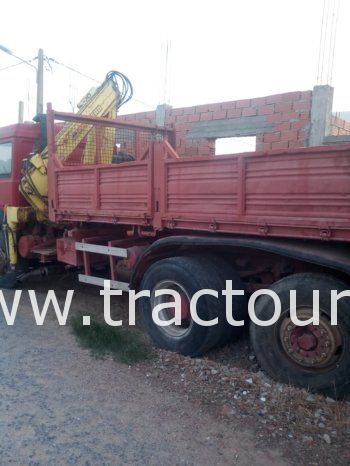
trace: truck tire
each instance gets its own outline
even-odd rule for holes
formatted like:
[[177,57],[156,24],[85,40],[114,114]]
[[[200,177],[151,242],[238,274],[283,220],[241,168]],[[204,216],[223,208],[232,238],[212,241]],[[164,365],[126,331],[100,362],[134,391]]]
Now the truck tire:
[[[350,390],[350,349],[349,345],[350,327],[350,299],[346,297],[342,298],[338,301],[338,325],[331,325],[331,290],[343,291],[347,288],[346,284],[328,275],[308,273],[301,273],[286,277],[272,285],[270,289],[277,293],[281,302],[281,316],[275,324],[265,327],[257,325],[251,322],[250,329],[251,343],[261,367],[273,378],[283,382],[292,384],[333,397],[343,397]],[[300,321],[312,317],[313,295],[313,290],[319,290],[320,320],[318,325],[297,326],[290,320],[290,290],[296,290],[296,303],[297,315]],[[256,316],[263,321],[271,318],[274,312],[274,304],[272,299],[266,295],[262,295],[256,302],[255,311]]]
[[[152,339],[159,347],[189,356],[200,356],[218,343],[222,332],[225,309],[220,287],[223,281],[218,280],[210,262],[205,257],[173,257],[157,261],[146,271],[141,284],[141,289],[151,291],[151,298],[140,298],[140,309],[145,327]],[[153,321],[152,314],[153,306],[165,301],[155,301],[154,291],[164,288],[174,289],[180,293],[182,300],[182,310],[183,322],[181,326],[172,325],[167,327],[160,327]],[[219,317],[219,324],[212,326],[202,326],[194,322],[189,314],[189,302],[193,295],[200,289],[213,289],[219,292],[219,298],[205,294],[198,300],[197,307],[198,316],[205,321]],[[169,319],[173,315],[166,315],[164,319]]]
[[[246,295],[242,296],[234,296],[232,302],[232,310],[233,318],[238,321],[240,320],[244,320],[245,324],[244,326],[233,326],[227,322],[225,311],[223,313],[221,330],[218,342],[215,345],[215,347],[222,347],[239,337],[247,326],[248,318]],[[220,256],[208,255],[207,260],[211,261],[211,266],[215,271],[216,277],[219,282],[219,286],[222,290],[226,288],[226,280],[232,280],[232,290],[244,290],[245,286],[242,282],[238,273],[232,265]],[[223,302],[223,309],[225,310],[226,302]]]

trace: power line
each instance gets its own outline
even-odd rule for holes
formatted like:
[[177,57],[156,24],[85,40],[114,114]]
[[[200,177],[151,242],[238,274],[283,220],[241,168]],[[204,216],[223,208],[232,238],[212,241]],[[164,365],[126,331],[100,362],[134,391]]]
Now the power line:
[[95,82],[99,84],[100,82],[100,81],[79,71],[68,65],[62,63],[52,58],[48,58],[48,60],[67,69]]
[[6,67],[0,68],[0,71],[4,71],[9,69],[12,68],[19,66],[19,65],[28,64],[34,61],[35,60],[37,59],[35,58],[32,59],[28,61],[24,61],[22,60],[12,65],[10,65]]
[[[61,62],[51,57],[45,56],[44,59],[48,66],[51,68],[51,62],[63,67],[77,74],[98,84],[102,82],[76,69],[71,66]],[[0,71],[4,71],[11,68],[18,66],[22,64],[28,64],[36,69],[38,69],[30,63],[34,61],[39,57],[36,57],[30,60],[25,60],[15,55],[8,49],[0,45],[1,50],[19,59],[21,61],[14,64],[0,69]],[[147,103],[134,97],[134,101],[135,101],[149,108],[155,109],[153,108],[155,107]]]
[[133,96],[133,100],[149,108],[155,109],[154,108],[156,107],[154,106],[149,104],[134,97]]
[[13,53],[11,50],[4,46],[0,44],[0,50],[1,50],[5,53],[16,58],[22,62],[27,64],[32,67],[36,70],[38,69],[33,65],[31,64],[32,63],[30,62],[34,60],[29,61],[22,58]]
[[[100,84],[101,81],[98,80],[79,71],[68,65],[62,63],[52,58],[48,58],[49,61],[51,61],[56,64],[62,66],[67,69],[84,77],[85,78],[89,79],[94,82]],[[155,107],[151,105],[134,97],[133,96],[133,100],[145,106],[153,109]]]

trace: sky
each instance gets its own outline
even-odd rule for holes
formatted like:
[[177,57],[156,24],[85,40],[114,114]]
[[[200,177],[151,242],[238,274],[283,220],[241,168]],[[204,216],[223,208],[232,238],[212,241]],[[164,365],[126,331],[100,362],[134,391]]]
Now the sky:
[[[226,0],[204,1],[135,0],[65,1],[56,2],[37,0],[26,1],[3,0],[1,8],[0,44],[8,48],[17,55],[28,60],[36,57],[38,48],[43,48],[45,55],[70,66],[89,76],[102,81],[109,70],[116,69],[127,75],[133,83],[135,98],[121,109],[121,113],[151,110],[164,101],[176,107],[263,96],[283,92],[312,89],[317,82],[321,23],[324,0]],[[24,100],[24,118],[30,120],[35,114],[35,69],[25,64],[5,70],[1,69],[19,61],[0,51],[0,126],[15,123],[17,119],[18,100]],[[350,0],[340,0],[340,10],[334,54],[333,79],[331,84],[335,87],[333,111],[350,110],[350,67],[347,60],[350,37],[348,22],[350,15]],[[45,102],[52,102],[56,110],[71,111],[75,104],[96,83],[53,63],[45,72]],[[331,83],[326,71],[322,84]],[[166,67],[166,50],[168,43],[168,58]]]

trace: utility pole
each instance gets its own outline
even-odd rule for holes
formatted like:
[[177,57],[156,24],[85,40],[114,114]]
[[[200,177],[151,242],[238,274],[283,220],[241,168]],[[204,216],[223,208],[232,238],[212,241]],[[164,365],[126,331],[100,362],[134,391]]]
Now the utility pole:
[[44,54],[43,49],[40,48],[38,51],[38,67],[36,67],[30,62],[21,58],[16,55],[9,49],[3,45],[0,44],[0,50],[7,54],[8,54],[18,59],[22,62],[30,66],[36,70],[37,94],[37,98],[36,113],[41,115],[44,111],[44,99],[43,95],[44,83]]
[[36,114],[40,114],[44,113],[44,99],[43,95],[44,83],[44,54],[43,49],[40,48],[38,52],[38,57],[37,78],[37,99]]

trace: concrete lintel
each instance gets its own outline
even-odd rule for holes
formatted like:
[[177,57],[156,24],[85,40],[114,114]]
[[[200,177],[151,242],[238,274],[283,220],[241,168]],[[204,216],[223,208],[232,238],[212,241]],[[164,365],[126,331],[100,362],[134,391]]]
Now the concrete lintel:
[[329,145],[332,144],[350,144],[350,135],[341,135],[339,136],[328,136],[324,137],[323,142],[323,144]]
[[273,130],[273,126],[267,122],[266,116],[251,116],[247,117],[244,117],[228,119],[203,121],[195,122],[192,127],[188,132],[186,136],[187,139],[202,139],[204,138],[209,139],[230,137],[253,136],[259,133],[270,132]]

